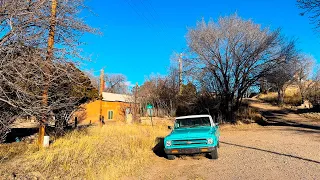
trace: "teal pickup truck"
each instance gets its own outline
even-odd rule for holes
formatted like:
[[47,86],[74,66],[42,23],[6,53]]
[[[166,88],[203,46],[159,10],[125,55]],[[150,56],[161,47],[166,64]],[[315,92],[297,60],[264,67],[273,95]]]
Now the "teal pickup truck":
[[204,153],[208,154],[211,159],[218,159],[218,153],[217,149],[219,146],[219,141],[220,133],[218,124],[214,123],[212,117],[209,115],[193,115],[187,116],[179,117],[175,119],[174,128],[169,126],[168,128],[173,130],[169,135],[165,137],[164,141],[164,145],[165,149],[164,150],[169,160],[173,160],[178,155],[197,154]]

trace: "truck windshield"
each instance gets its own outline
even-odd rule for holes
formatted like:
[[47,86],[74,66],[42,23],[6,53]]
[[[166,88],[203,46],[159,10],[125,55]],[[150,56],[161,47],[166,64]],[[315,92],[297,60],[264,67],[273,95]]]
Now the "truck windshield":
[[181,119],[177,119],[175,122],[175,128],[190,128],[202,126],[211,126],[209,117],[199,117],[197,118],[191,118]]

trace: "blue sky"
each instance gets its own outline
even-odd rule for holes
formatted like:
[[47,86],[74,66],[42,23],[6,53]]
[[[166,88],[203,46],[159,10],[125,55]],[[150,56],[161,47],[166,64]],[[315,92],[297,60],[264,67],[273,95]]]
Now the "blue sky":
[[180,52],[186,49],[186,42],[185,37],[188,28],[194,27],[197,21],[203,18],[207,21],[211,18],[216,19],[220,16],[226,16],[236,12],[239,16],[245,19],[251,19],[256,23],[273,28],[281,28],[284,35],[298,39],[298,48],[302,51],[312,55],[320,64],[320,53],[318,49],[320,41],[320,37],[314,32],[313,27],[307,18],[299,15],[300,10],[297,8],[295,0],[201,0],[194,1],[178,0],[119,0],[114,1],[108,0],[91,0],[87,4],[96,15],[95,16],[85,13],[87,23],[94,27],[99,28],[104,35],[100,36],[87,34],[81,39],[87,44],[81,47],[85,55],[90,56],[93,61],[82,64],[82,69],[93,70],[97,76],[101,67],[108,73],[120,73],[126,75],[129,82],[142,84],[146,77],[152,74],[167,74],[167,69],[170,64],[170,56],[175,52]]

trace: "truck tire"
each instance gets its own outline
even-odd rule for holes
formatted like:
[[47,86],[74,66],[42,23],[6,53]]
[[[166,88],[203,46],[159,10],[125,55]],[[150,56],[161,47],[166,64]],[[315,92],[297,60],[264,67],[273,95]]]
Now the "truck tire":
[[210,153],[211,159],[218,159],[218,151],[216,146],[215,149]]
[[170,160],[174,160],[175,159],[175,155],[167,155],[167,159]]

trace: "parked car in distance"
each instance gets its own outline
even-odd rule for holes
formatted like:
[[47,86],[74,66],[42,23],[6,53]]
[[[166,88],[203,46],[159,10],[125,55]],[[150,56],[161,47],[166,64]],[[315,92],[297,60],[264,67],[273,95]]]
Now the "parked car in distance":
[[209,115],[189,115],[191,116],[176,117],[173,128],[169,126],[168,128],[173,130],[169,135],[165,137],[164,142],[164,150],[169,160],[173,160],[177,155],[181,155],[196,154],[204,153],[208,154],[211,159],[218,159],[218,152],[220,132],[219,131],[219,127],[217,123],[214,123],[212,117]]

